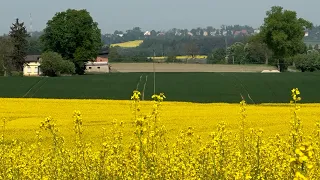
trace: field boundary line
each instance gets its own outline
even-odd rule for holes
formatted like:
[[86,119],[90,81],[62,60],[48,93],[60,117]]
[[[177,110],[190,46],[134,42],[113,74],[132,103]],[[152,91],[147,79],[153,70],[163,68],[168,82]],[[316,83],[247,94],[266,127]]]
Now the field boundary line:
[[268,88],[272,95],[273,95],[274,99],[277,99],[277,95],[276,94],[271,88],[271,87],[268,82],[264,81],[264,84],[266,84]]
[[42,78],[33,85],[31,87],[23,96],[23,98],[27,96],[32,89],[41,81],[44,79],[41,77]]
[[255,104],[255,102],[251,97],[248,91],[243,84],[240,79],[238,79],[235,75],[231,75],[237,80],[237,84],[238,82],[243,89],[244,89],[247,94],[248,98]]
[[143,75],[142,76],[141,74],[140,79],[137,84],[136,89],[137,90],[138,90],[141,80],[141,79]]
[[144,84],[143,93],[142,99],[144,100],[145,88],[147,83],[148,75],[146,75],[146,80]]
[[49,78],[45,78],[45,80],[41,85],[31,96],[31,98],[42,88],[45,83],[46,85],[46,83],[48,79]]

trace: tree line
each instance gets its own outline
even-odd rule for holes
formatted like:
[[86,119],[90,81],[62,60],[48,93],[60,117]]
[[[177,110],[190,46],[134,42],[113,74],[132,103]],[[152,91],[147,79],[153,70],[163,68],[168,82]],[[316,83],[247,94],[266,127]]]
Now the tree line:
[[3,75],[12,75],[12,72],[17,72],[22,73],[23,67],[26,63],[25,59],[28,54],[37,54],[42,53],[41,57],[40,68],[44,75],[55,76],[62,74],[84,74],[85,70],[85,65],[87,61],[95,60],[102,46],[101,35],[101,31],[98,27],[98,25],[92,18],[88,11],[84,10],[79,10],[69,9],[65,11],[56,13],[52,19],[48,21],[46,27],[39,37],[31,37],[23,23],[18,20],[13,24],[9,33],[9,36],[1,37],[0,42],[0,66],[1,64],[0,71]]
[[[120,31],[116,31],[111,35],[102,35],[97,23],[93,21],[90,13],[85,10],[79,10],[69,9],[65,11],[56,13],[52,19],[47,22],[47,25],[43,32],[34,32],[32,37],[27,31],[24,25],[17,19],[8,35],[0,38],[0,73],[7,75],[13,72],[21,72],[25,61],[26,54],[34,54],[45,53],[42,58],[41,69],[48,75],[55,76],[64,73],[69,73],[84,74],[86,62],[96,58],[100,49],[109,44],[123,41],[143,39],[143,43],[139,46],[135,48],[129,48],[113,47],[109,48],[109,57],[111,62],[140,61],[151,61],[150,57],[155,56],[166,56],[168,61],[175,61],[177,56],[187,55],[194,58],[197,55],[207,55],[208,63],[245,64],[252,64],[260,63],[277,65],[281,71],[285,71],[289,65],[297,65],[302,62],[297,61],[303,56],[309,57],[311,55],[303,41],[305,30],[312,28],[312,23],[302,18],[298,18],[296,12],[284,9],[279,6],[274,6],[266,13],[266,17],[263,24],[260,28],[261,31],[255,35],[248,36],[246,33],[232,34],[236,29],[239,33],[241,29],[250,34],[255,30],[248,26],[223,26],[219,29],[215,29],[211,27],[204,29],[199,28],[191,30],[173,29],[165,33],[153,31],[146,35],[137,27],[124,33]],[[304,72],[311,68],[303,68]],[[121,39],[111,39],[113,38],[123,38]],[[67,69],[61,67],[68,67]]]

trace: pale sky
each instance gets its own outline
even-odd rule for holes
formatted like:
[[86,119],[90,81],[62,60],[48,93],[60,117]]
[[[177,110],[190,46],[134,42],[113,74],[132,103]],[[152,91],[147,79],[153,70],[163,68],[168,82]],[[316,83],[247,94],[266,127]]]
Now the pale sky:
[[173,28],[185,28],[189,29],[194,28],[212,26],[218,28],[223,24],[228,25],[234,25],[236,24],[253,26],[254,28],[258,27],[262,24],[266,12],[271,6],[278,5],[288,9],[297,11],[299,17],[302,17],[312,22],[316,25],[320,24],[319,12],[320,0],[111,0],[17,0],[0,0],[0,34],[8,33],[10,25],[18,18],[25,22],[28,28],[30,23],[30,12],[32,15],[33,30],[39,31],[44,29],[47,21],[53,17],[56,12],[63,11],[69,8],[76,9],[87,9],[99,26],[103,33],[112,33],[116,30],[126,30],[137,26],[142,28],[142,30],[167,30]]

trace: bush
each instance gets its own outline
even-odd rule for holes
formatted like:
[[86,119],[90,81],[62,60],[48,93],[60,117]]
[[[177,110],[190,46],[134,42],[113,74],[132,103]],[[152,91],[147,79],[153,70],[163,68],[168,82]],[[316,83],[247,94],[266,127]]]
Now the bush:
[[74,63],[71,62],[66,60],[64,60],[63,59],[62,64],[61,74],[74,74],[76,70],[75,67]]
[[168,56],[166,60],[166,62],[170,63],[169,62],[175,63],[173,62],[180,62],[182,61],[176,58],[178,57],[174,56]]
[[293,57],[293,61],[295,64],[297,69],[301,70],[303,72],[312,72],[318,70],[320,70],[320,56],[318,52],[311,51],[307,54],[300,54]]
[[13,71],[11,72],[11,76],[13,76],[18,77],[19,75],[19,77],[22,76],[23,76],[23,72],[19,71]]
[[41,55],[41,63],[40,67],[43,74],[47,76],[58,76],[61,74],[71,74],[75,73],[75,64],[69,61],[63,60],[62,56],[60,54],[53,52],[46,52]]

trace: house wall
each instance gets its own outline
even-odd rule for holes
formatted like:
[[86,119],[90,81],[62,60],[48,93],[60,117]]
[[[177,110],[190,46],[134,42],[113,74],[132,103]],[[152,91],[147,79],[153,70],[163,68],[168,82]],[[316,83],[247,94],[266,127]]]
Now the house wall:
[[38,62],[31,62],[27,64],[26,64],[23,69],[23,75],[26,76],[39,76],[41,74],[40,67],[39,69],[40,63]]
[[87,65],[86,68],[86,72],[91,73],[109,73],[109,65]]

